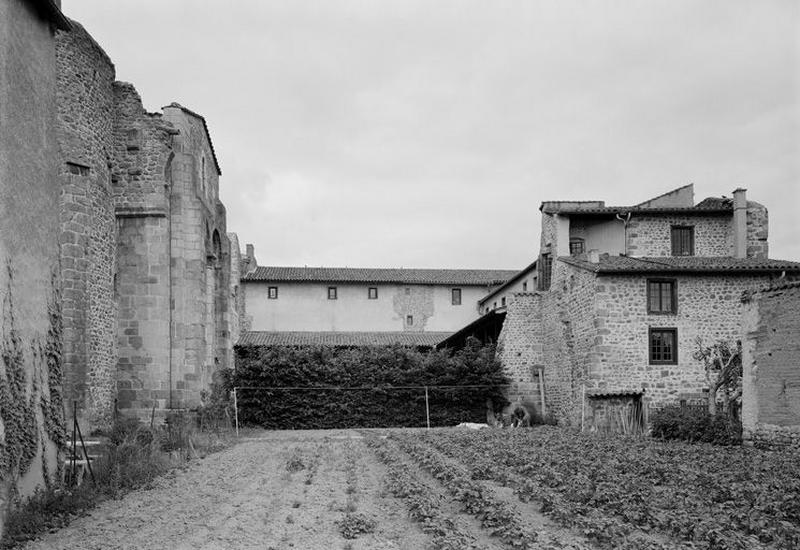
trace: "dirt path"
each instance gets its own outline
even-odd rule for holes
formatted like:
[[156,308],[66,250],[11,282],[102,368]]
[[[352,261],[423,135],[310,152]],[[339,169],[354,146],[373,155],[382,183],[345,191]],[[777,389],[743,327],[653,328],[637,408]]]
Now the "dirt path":
[[[88,516],[75,521],[72,525],[25,547],[29,550],[194,549],[213,550],[236,549],[387,549],[424,549],[430,541],[410,519],[402,503],[385,493],[382,481],[385,471],[364,445],[358,432],[342,431],[263,432],[222,453],[217,453],[195,463],[188,469],[159,480],[154,488],[135,492],[120,500],[103,503]],[[348,515],[359,515],[375,522],[374,532],[362,534],[353,540],[344,539],[337,524]]]

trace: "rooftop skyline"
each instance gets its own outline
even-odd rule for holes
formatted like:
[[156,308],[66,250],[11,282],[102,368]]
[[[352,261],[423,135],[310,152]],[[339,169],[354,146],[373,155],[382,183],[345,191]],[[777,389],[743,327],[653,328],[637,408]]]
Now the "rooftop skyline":
[[242,0],[236,2],[64,0],[64,14],[81,22],[115,62],[118,80],[133,82],[151,112],[176,100],[206,118],[222,170],[220,195],[228,210],[228,230],[238,233],[241,244],[253,243],[261,265],[297,265],[522,269],[539,252],[539,204],[546,200],[602,200],[611,205],[632,205],[688,183],[695,183],[695,202],[745,187],[749,199],[764,204],[770,212],[770,258],[800,260],[800,246],[793,220],[800,202],[800,105],[798,97],[800,6],[791,0],[747,1],[561,2],[393,1],[282,2]]

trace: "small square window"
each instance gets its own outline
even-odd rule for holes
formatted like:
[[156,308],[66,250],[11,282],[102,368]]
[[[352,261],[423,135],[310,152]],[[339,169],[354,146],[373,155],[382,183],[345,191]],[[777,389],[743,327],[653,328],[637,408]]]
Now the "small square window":
[[677,364],[677,328],[649,328],[649,356],[650,364]]
[[671,248],[672,256],[694,256],[694,226],[671,226]]
[[506,297],[502,297],[501,300],[501,306],[504,307],[506,306]]
[[378,288],[376,287],[369,287],[368,290],[368,299],[377,299],[378,297]]
[[406,318],[406,325],[408,326],[412,326],[413,324],[413,315],[407,315]]
[[583,239],[578,238],[570,240],[569,245],[570,254],[572,256],[584,253],[585,249],[585,244]]
[[522,285],[522,292],[527,292],[527,282],[523,282]]
[[648,313],[664,314],[673,314],[677,313],[677,291],[676,293],[677,284],[675,280],[671,279],[647,279],[647,309]]
[[452,305],[461,305],[462,301],[462,293],[460,288],[454,288],[451,292],[451,301]]
[[337,287],[328,287],[328,299],[331,300],[336,300],[337,298]]
[[268,286],[268,299],[277,299],[278,297],[278,287],[274,286],[270,286],[269,288]]

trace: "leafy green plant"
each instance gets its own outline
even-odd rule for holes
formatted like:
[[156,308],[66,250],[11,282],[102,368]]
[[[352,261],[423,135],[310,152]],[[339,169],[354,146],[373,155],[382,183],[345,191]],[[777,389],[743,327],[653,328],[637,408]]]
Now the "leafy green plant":
[[693,407],[682,408],[678,406],[669,406],[652,412],[650,418],[653,437],[668,440],[681,440],[691,442],[703,442],[721,445],[737,445],[742,443],[742,425],[725,414],[710,415],[704,410]]
[[[454,353],[446,350],[424,353],[399,346],[346,348],[237,347],[237,367],[228,389],[238,386],[237,396],[240,422],[275,429],[298,429],[423,426],[426,422],[426,399],[421,386],[429,386],[428,401],[432,425],[439,426],[484,421],[486,416],[485,402],[488,396],[499,407],[506,404],[502,388],[508,382],[491,346],[482,346],[473,338],[465,348]],[[458,386],[451,388],[437,388],[433,386]],[[402,389],[412,385],[419,389]]]
[[342,536],[347,539],[354,539],[363,534],[374,533],[377,524],[374,520],[360,513],[347,513],[343,519],[336,523]]

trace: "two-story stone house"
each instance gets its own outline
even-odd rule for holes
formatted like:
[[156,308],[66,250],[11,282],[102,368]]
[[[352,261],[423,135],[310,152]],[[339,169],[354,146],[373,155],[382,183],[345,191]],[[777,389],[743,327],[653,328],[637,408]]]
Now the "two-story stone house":
[[546,407],[569,424],[602,427],[612,421],[616,406],[637,408],[644,401],[656,406],[703,394],[706,385],[702,365],[692,358],[698,337],[706,342],[740,339],[742,319],[741,294],[746,290],[758,289],[781,277],[800,275],[800,263],[767,259],[767,211],[763,206],[746,200],[744,189],[736,189],[733,198],[712,198],[693,204],[693,186],[686,186],[638,205],[623,207],[606,206],[603,202],[545,202],[541,204],[542,220],[541,252],[538,261],[538,289],[516,295],[509,305],[500,341],[502,362],[523,391],[529,384],[544,383]]

